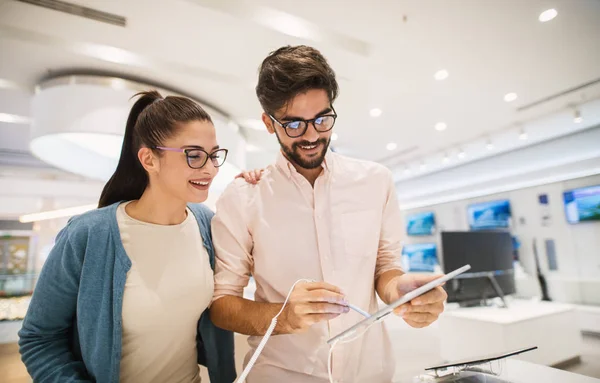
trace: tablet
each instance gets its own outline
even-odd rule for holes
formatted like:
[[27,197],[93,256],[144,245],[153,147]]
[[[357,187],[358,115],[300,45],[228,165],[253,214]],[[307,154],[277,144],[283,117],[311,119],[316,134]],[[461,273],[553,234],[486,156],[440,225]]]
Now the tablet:
[[354,336],[359,329],[365,329],[389,315],[398,307],[412,300],[434,288],[441,285],[460,274],[470,269],[471,265],[466,265],[426,284],[406,294],[398,300],[378,311],[369,318],[364,319],[336,336],[327,341],[328,344]]

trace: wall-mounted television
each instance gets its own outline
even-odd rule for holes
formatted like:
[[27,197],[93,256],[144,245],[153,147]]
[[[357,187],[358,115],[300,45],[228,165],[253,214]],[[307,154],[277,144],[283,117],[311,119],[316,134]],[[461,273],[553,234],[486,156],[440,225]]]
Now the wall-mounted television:
[[600,185],[570,190],[563,193],[563,196],[567,221],[571,224],[588,221],[600,221]]
[[474,204],[468,206],[468,217],[471,230],[476,230],[500,228],[507,228],[510,224],[511,213],[510,202],[507,200],[500,200],[496,201]]
[[433,272],[435,267],[438,263],[437,256],[437,245],[434,243],[424,243],[422,244],[408,244],[403,247],[402,254],[402,260],[403,268],[408,272]]
[[424,212],[422,213],[412,214],[407,216],[407,234],[413,236],[433,235],[435,224],[434,212]]

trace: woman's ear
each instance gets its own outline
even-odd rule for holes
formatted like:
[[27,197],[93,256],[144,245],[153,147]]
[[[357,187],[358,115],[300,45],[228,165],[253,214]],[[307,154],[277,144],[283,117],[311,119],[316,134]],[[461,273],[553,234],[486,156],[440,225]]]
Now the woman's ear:
[[149,173],[157,173],[160,167],[160,164],[157,157],[154,152],[154,151],[146,147],[141,147],[138,152],[138,158],[143,168]]

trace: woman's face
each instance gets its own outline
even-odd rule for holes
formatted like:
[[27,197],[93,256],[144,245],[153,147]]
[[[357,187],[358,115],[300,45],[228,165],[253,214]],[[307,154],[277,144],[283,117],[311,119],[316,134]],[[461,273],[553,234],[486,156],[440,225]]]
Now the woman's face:
[[[209,188],[218,171],[214,161],[222,162],[224,154],[223,152],[216,152],[219,148],[217,143],[215,129],[212,123],[208,121],[193,121],[177,125],[177,134],[163,141],[161,147],[176,149],[188,149],[189,160],[185,153],[167,150],[161,150],[158,157],[158,167],[151,180],[151,187],[157,187],[168,194],[186,203],[200,203],[207,200]],[[199,168],[189,167],[188,162],[194,167],[203,166]]]

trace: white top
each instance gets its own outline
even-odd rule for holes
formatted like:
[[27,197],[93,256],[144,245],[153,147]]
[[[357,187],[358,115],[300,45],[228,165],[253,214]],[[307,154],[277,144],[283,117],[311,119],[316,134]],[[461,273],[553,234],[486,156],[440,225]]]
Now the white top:
[[447,310],[441,315],[445,316],[502,324],[509,324],[534,319],[543,316],[552,315],[574,310],[572,305],[553,302],[536,302],[515,300],[508,302],[509,308],[489,307],[462,308],[453,310]]
[[186,219],[181,224],[165,226],[138,221],[127,215],[124,202],[117,210],[117,218],[123,245],[133,265],[127,275],[123,299],[122,321],[123,325],[122,352],[120,382],[168,382],[195,383],[200,382],[196,343],[197,325],[199,318],[210,302],[214,289],[213,275],[197,222],[192,212],[188,210]]

